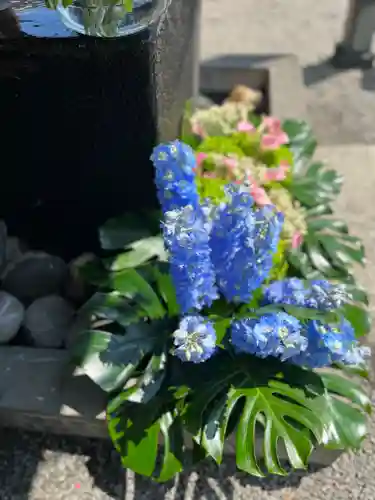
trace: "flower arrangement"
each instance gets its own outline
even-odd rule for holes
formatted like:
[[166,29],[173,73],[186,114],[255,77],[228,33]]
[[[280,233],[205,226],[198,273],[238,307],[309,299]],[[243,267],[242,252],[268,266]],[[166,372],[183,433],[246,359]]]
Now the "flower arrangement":
[[253,110],[261,97],[242,86],[237,86],[222,105],[188,113],[182,140],[194,148],[198,163],[198,182],[201,195],[220,200],[222,196],[223,186],[230,181],[247,185],[256,205],[261,206],[272,204],[285,216],[278,253],[279,270],[271,274],[273,278],[287,276],[308,279],[326,279],[342,284],[353,299],[351,306],[353,321],[357,322],[366,333],[370,331],[371,321],[367,310],[368,300],[367,293],[356,281],[354,275],[354,265],[365,265],[365,254],[363,245],[360,239],[349,234],[348,226],[344,221],[333,217],[332,203],[340,193],[342,178],[335,170],[327,169],[323,163],[313,161],[316,143],[310,128],[304,121],[287,120],[283,123],[275,117],[257,115]]
[[[92,380],[108,393],[107,417],[109,433],[125,467],[163,482],[200,460],[210,458],[220,465],[227,440],[235,438],[237,468],[253,475],[287,474],[280,460],[280,443],[284,443],[289,464],[295,469],[306,467],[311,451],[319,445],[341,449],[359,447],[364,437],[370,402],[362,386],[348,377],[349,373],[366,376],[365,359],[370,352],[356,340],[363,332],[350,324],[346,308],[350,300],[345,287],[321,279],[307,280],[292,278],[269,281],[285,217],[272,205],[257,205],[247,186],[227,182],[222,200],[204,199],[199,195],[198,164],[193,150],[186,144],[176,141],[156,146],[152,156],[161,214],[126,215],[109,221],[100,230],[102,246],[107,253],[100,266],[89,265],[85,270],[86,278],[97,285],[97,291],[81,311],[82,317],[90,320],[90,327],[78,336],[73,349],[74,358]],[[258,439],[262,442],[263,458],[255,446]]]

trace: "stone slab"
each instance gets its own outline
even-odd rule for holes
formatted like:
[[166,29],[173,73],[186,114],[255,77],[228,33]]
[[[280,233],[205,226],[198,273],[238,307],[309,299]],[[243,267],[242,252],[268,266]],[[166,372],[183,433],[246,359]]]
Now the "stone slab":
[[267,88],[270,115],[271,114],[281,119],[292,118],[306,119],[305,97],[302,73],[298,60],[294,55],[273,54],[257,55],[227,54],[203,61],[200,68],[200,93],[229,93],[235,85],[241,84],[260,90]]
[[104,411],[107,396],[87,377],[79,372],[73,375],[69,365],[68,355],[67,351],[50,349],[38,349],[23,347],[4,346],[0,348],[0,424],[4,426],[17,427],[33,430],[61,434],[103,438],[107,436]]

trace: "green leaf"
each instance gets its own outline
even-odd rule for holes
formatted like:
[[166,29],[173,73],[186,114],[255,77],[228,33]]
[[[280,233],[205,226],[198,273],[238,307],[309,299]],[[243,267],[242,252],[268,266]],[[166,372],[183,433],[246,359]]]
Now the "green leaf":
[[365,259],[363,246],[357,242],[356,248],[342,242],[343,237],[341,239],[336,236],[319,233],[319,240],[335,266],[339,267],[341,269],[346,270],[355,262],[364,265]]
[[371,402],[363,389],[346,377],[344,377],[338,373],[325,373],[320,375],[325,388],[324,394],[318,398],[309,399],[309,407],[319,415],[324,424],[325,428],[324,442],[327,447],[336,449],[359,448],[366,434],[367,419],[366,414],[370,412]]
[[99,234],[101,245],[104,250],[116,250],[124,248],[134,242],[154,235],[150,228],[150,224],[146,215],[128,213],[121,216],[108,220],[99,230]]
[[365,290],[361,286],[356,283],[353,277],[349,277],[353,280],[351,281],[347,281],[343,279],[342,279],[340,283],[345,289],[345,290],[351,298],[353,302],[362,303],[368,306],[369,304],[368,296]]
[[332,209],[329,205],[325,204],[321,204],[316,206],[306,211],[306,216],[308,220],[313,217],[318,217],[324,215],[329,215],[333,213]]
[[104,260],[106,268],[112,271],[120,271],[124,269],[134,268],[143,265],[152,259],[157,258],[160,260],[166,260],[166,252],[164,246],[164,242],[162,236],[153,236],[134,242],[127,246],[127,252],[121,253],[113,258],[108,258]]
[[305,238],[303,247],[306,247],[308,255],[312,264],[312,266],[324,275],[328,277],[334,277],[338,275],[338,272],[333,268],[331,264],[326,258],[322,252],[322,248],[320,245],[319,240],[316,239],[313,234],[308,234]]
[[154,271],[156,278],[157,285],[158,291],[163,300],[167,307],[168,312],[170,316],[176,316],[180,313],[180,308],[178,304],[176,296],[176,292],[171,275],[167,272],[162,272],[159,268],[155,267]]
[[136,403],[141,403],[146,404],[153,398],[154,398],[160,389],[166,374],[167,353],[164,347],[159,352],[154,354],[150,359],[145,368],[137,378],[130,379],[125,389],[108,404],[108,411],[112,413],[118,410],[125,401]]
[[116,322],[125,327],[133,323],[136,323],[148,315],[146,311],[138,304],[131,303],[118,292],[105,293],[97,292],[82,306],[79,312],[80,315],[94,316],[99,319],[103,319]]
[[287,451],[288,459],[293,468],[304,468],[315,443],[313,435],[318,442],[322,439],[324,429],[318,414],[309,408],[308,399],[315,396],[311,391],[308,398],[305,393],[306,388],[315,385],[316,398],[322,389],[319,377],[300,368],[280,363],[275,360],[267,359],[260,360],[251,356],[244,357],[240,362],[217,355],[211,367],[212,376],[201,377],[198,389],[190,400],[184,417],[185,425],[199,443],[216,462],[221,463],[223,452],[224,440],[230,428],[236,429],[236,461],[239,468],[253,475],[260,476],[264,475],[260,467],[255,438],[257,431],[261,429],[259,436],[263,442],[266,469],[270,473],[286,475],[285,470],[281,467],[279,457],[280,452],[279,441],[283,442]]
[[139,323],[130,327],[125,335],[116,335],[103,331],[86,331],[81,334],[73,348],[73,356],[86,374],[98,385],[104,390],[108,392],[113,391],[124,385],[145,355],[152,351],[158,340],[160,341],[161,334],[156,325],[149,325],[145,323]]
[[313,135],[311,127],[306,122],[294,120],[285,120],[282,126],[284,130],[288,135],[289,139],[289,147],[294,157],[294,165],[293,169],[295,174],[299,174],[305,170],[308,162],[312,157],[316,149],[317,143]]
[[133,0],[123,0],[126,11],[130,13],[133,11]]
[[165,315],[165,311],[157,295],[150,284],[134,269],[127,269],[111,274],[111,283],[114,289],[128,299],[133,301],[140,305],[146,312],[149,317],[153,319],[161,318]]
[[231,323],[231,318],[226,318],[222,319],[221,317],[221,319],[214,321],[214,326],[216,333],[216,344],[219,345],[221,344],[224,338]]
[[341,233],[348,233],[349,230],[347,224],[343,221],[338,219],[319,218],[313,219],[308,221],[308,227],[310,231],[316,231],[329,230]]
[[305,176],[311,179],[315,179],[324,168],[324,163],[320,162],[313,162],[315,163],[311,163],[307,170]]
[[343,313],[345,317],[352,325],[354,329],[357,338],[368,334],[371,330],[371,324],[372,322],[371,317],[368,311],[359,305],[345,304],[342,309]]
[[313,268],[307,255],[300,249],[293,250],[289,250],[286,254],[287,259],[290,267],[289,272],[289,276],[295,276],[302,277],[308,279],[313,279],[319,277],[320,273]]
[[[170,479],[183,470],[183,461],[184,455],[182,426],[179,418],[172,412],[164,409],[164,401],[160,398],[155,398],[146,405],[142,405],[142,411],[139,411],[139,405],[124,405],[120,412],[107,412],[108,427],[110,436],[116,448],[120,455],[123,466],[130,469],[139,474],[154,478],[160,482],[164,482]],[[159,467],[157,463],[158,453],[158,446],[161,440],[162,453]]]
[[319,320],[325,323],[335,323],[339,320],[337,312],[325,312],[313,309],[300,307],[296,306],[284,305],[283,308],[287,313],[298,318],[302,320]]

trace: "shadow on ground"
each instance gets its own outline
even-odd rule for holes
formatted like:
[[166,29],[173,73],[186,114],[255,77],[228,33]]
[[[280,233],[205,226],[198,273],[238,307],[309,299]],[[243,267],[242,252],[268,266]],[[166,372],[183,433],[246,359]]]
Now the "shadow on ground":
[[[309,87],[334,77],[347,71],[353,71],[350,69],[338,69],[333,67],[330,62],[330,58],[317,63],[306,66],[303,70],[304,82],[307,87]],[[372,69],[360,70],[362,74],[361,88],[366,91],[375,91],[375,68]]]
[[223,462],[220,469],[211,463],[203,463],[198,467],[165,484],[157,484],[147,479],[128,472],[125,486],[126,500],[166,500],[170,498],[177,500],[198,500],[202,498],[206,500],[218,500],[242,498],[243,494],[239,493],[239,488],[249,492],[249,499],[252,492],[247,488],[257,488],[264,491],[269,492],[285,488],[294,490],[298,488],[302,479],[307,475],[319,471],[322,467],[312,467],[307,471],[295,472],[286,477],[272,476],[264,479],[250,476],[236,470],[235,459],[228,456]]
[[135,476],[131,471],[123,472],[119,461],[110,443],[88,439],[60,437],[5,429],[0,429],[1,442],[0,451],[0,482],[1,500],[73,500],[88,497],[92,500],[148,500],[163,500],[169,498],[189,500],[199,500],[203,495],[206,500],[236,499],[236,487],[256,487],[266,491],[271,491],[283,488],[297,489],[301,479],[310,473],[316,472],[320,469],[314,466],[308,471],[296,472],[287,477],[272,477],[265,479],[258,479],[236,471],[234,458],[227,457],[219,470],[213,463],[203,463],[198,467],[165,484],[158,484],[140,476]]
[[122,500],[124,475],[119,461],[110,443],[84,438],[73,438],[54,436],[8,429],[0,429],[0,500],[72,500],[76,498],[87,498],[86,494],[92,500],[106,499]]

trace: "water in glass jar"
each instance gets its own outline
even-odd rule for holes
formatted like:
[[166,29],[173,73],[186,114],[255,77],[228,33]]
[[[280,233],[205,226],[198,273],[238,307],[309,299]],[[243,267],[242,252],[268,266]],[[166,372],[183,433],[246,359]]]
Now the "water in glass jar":
[[165,8],[168,0],[133,0],[133,5],[131,13],[127,10],[122,1],[115,2],[108,0],[74,0],[69,6],[65,7],[60,2],[58,9],[62,20],[67,27],[76,32],[90,36],[111,38],[123,36],[135,33],[148,26]]

